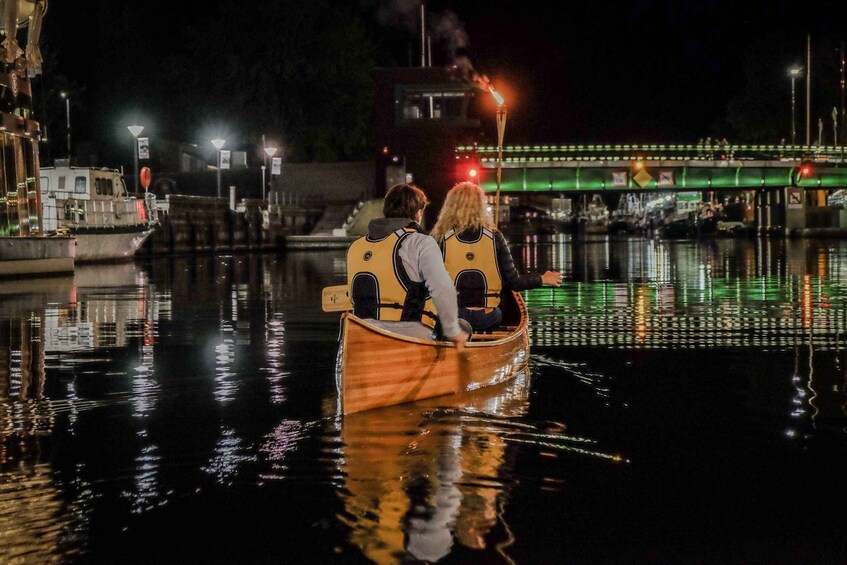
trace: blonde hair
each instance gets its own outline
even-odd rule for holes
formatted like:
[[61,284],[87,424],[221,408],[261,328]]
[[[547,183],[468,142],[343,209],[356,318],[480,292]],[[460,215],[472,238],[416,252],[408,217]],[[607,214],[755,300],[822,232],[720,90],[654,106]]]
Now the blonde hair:
[[492,218],[488,210],[486,194],[479,186],[471,182],[463,182],[455,185],[447,194],[436,223],[431,232],[432,237],[439,241],[443,241],[447,232],[453,230],[457,233],[461,233],[469,229],[482,227],[490,229],[494,227]]

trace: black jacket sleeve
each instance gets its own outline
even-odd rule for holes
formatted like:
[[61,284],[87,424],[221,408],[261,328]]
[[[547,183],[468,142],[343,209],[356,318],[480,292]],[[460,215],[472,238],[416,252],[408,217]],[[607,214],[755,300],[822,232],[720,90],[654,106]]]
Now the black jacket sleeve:
[[510,289],[516,291],[521,291],[543,287],[541,274],[533,273],[523,274],[519,274],[516,268],[507,242],[501,232],[494,230],[495,244],[500,275],[505,289]]

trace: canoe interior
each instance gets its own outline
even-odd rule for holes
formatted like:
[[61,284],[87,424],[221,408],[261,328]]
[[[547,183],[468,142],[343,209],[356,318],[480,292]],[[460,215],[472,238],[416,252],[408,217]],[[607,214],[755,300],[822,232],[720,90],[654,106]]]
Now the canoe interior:
[[338,378],[342,412],[346,414],[474,389],[503,382],[526,370],[529,353],[526,309],[519,294],[509,291],[504,294],[501,305],[503,320],[500,330],[475,337],[460,354],[451,343],[417,339],[388,332],[373,326],[349,313],[342,315],[342,339],[339,355]]

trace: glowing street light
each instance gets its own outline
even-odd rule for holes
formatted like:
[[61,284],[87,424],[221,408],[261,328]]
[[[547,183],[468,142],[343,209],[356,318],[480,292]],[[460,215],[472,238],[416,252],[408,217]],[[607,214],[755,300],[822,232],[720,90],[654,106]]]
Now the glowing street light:
[[225,140],[220,138],[216,139],[211,140],[212,145],[216,148],[217,152],[217,197],[220,198],[221,196],[221,150],[225,143]]
[[[274,156],[279,149],[276,147],[265,147],[264,151],[266,154],[266,165],[268,160]],[[267,184],[269,193],[272,183],[272,178],[271,169],[272,168],[268,167],[268,180]],[[265,189],[264,174],[263,179],[262,200],[265,201]]]
[[792,68],[788,71],[791,78],[791,118],[792,122],[791,137],[791,144],[795,146],[796,140],[796,125],[795,108],[796,104],[795,89],[795,81],[801,74],[803,70],[802,68]]
[[127,126],[127,128],[134,137],[134,151],[133,149],[134,157],[134,189],[136,197],[139,193],[138,186],[139,181],[138,160],[138,137],[145,127],[138,125]]
[[69,162],[71,157],[71,133],[70,110],[70,97],[68,92],[62,91],[60,93],[60,97],[65,100],[66,112],[67,152]]

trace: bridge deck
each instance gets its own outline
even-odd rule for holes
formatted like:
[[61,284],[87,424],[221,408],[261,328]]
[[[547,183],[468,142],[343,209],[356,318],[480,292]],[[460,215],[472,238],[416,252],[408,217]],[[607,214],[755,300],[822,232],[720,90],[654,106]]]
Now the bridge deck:
[[[503,146],[501,160],[497,147],[458,147],[456,151],[457,163],[473,163],[480,172],[479,183],[487,192],[497,189],[496,170],[499,166],[501,173],[500,189],[504,192],[550,191],[557,192],[635,191],[648,190],[738,190],[771,189],[789,186],[811,189],[834,189],[847,188],[847,147],[767,145],[597,145],[575,146]],[[807,174],[801,174],[801,165],[810,165]]]

